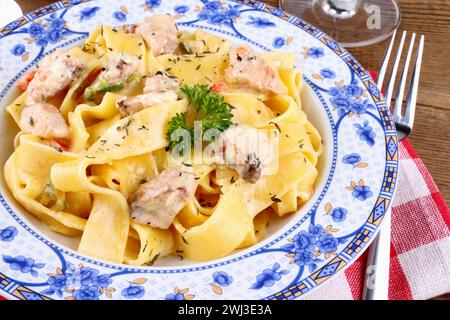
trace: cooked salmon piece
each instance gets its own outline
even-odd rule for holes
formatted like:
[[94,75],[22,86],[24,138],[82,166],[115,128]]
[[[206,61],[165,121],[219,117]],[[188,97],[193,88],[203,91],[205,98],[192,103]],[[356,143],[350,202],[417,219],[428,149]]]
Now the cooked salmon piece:
[[27,133],[35,135],[45,139],[53,140],[54,139],[69,140],[71,133],[70,129],[62,115],[56,107],[47,103],[38,103],[31,105],[24,108],[21,114],[20,127]]
[[232,50],[230,60],[230,66],[226,69],[225,74],[227,82],[240,85],[264,94],[282,94],[285,90],[282,81],[280,78],[276,69],[270,65],[253,51],[250,47],[243,45]]
[[128,116],[138,112],[144,109],[157,105],[165,104],[174,102],[178,100],[178,95],[173,91],[165,91],[167,92],[149,93],[140,95],[130,98],[126,98],[118,100],[116,104],[119,110],[124,117]]
[[227,130],[219,135],[216,144],[217,151],[215,155],[216,163],[225,165],[237,171],[240,177],[252,183],[256,183],[260,179],[264,166],[269,163],[272,148],[266,135],[260,132],[256,129],[245,125],[239,125],[231,127]]
[[180,83],[177,78],[167,76],[160,72],[158,74],[152,77],[146,79],[144,90],[145,93],[153,93],[170,91],[170,90],[178,92],[180,88]]
[[165,54],[173,54],[179,45],[178,34],[178,29],[172,16],[164,14],[160,15],[156,15],[146,19],[140,24],[136,28],[135,32],[143,37],[148,47],[152,49],[154,55],[159,56]]
[[180,166],[166,169],[162,172],[154,179],[141,185],[135,194],[130,207],[131,217],[135,222],[163,229],[168,229],[176,216],[183,208],[189,199],[195,195],[196,184],[192,167],[181,165]]
[[130,34],[135,34],[136,28],[137,28],[137,24],[131,24],[129,25],[124,25],[117,27],[112,30],[115,30],[123,33]]
[[180,84],[178,80],[167,76],[162,73],[147,79],[144,88],[144,94],[133,97],[121,99],[117,101],[117,107],[123,116],[128,116],[147,108],[157,105],[176,102],[179,98]]
[[26,105],[30,105],[41,102],[45,102],[67,88],[73,81],[77,79],[86,68],[86,66],[83,61],[67,53],[65,53],[58,49],[57,51],[43,59],[39,65],[33,79],[30,82],[27,89]]
[[135,56],[120,52],[111,60],[106,68],[100,74],[98,81],[94,84],[94,88],[96,88],[100,85],[112,86],[113,85],[121,84],[124,86],[128,82],[129,78],[137,73],[140,62],[139,58]]

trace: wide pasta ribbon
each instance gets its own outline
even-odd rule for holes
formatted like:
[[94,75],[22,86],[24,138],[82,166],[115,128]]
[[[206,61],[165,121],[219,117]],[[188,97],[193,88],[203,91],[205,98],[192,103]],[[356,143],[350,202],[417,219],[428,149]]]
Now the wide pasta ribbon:
[[108,161],[101,159],[90,159],[86,158],[81,160],[75,160],[58,163],[52,166],[51,171],[51,180],[53,185],[59,190],[66,192],[87,192],[94,195],[94,200],[92,209],[83,233],[78,251],[93,257],[110,261],[123,262],[130,223],[130,219],[128,211],[128,204],[125,198],[120,192],[103,187],[93,183],[93,179],[86,174],[89,167],[98,164],[103,164]]
[[181,80],[183,84],[187,85],[204,84],[212,84],[225,81],[225,70],[229,64],[229,53],[231,46],[230,42],[203,32],[197,32],[194,41],[204,43],[208,54],[201,52],[193,52],[189,54],[181,56],[175,55],[163,55],[156,58],[163,70],[167,72]]
[[[86,220],[78,216],[65,211],[67,202],[63,194],[57,192],[51,184],[50,175],[50,170],[54,164],[69,161],[80,158],[77,154],[66,152],[59,152],[55,149],[41,143],[40,138],[30,135],[22,135],[20,138],[20,144],[4,165],[4,170],[5,180],[13,195],[25,208],[47,224],[52,229],[60,233],[68,235],[78,235],[84,228]],[[46,193],[51,193],[45,196],[53,198],[51,207],[46,207],[37,200]],[[46,192],[46,188],[50,190]]]
[[121,117],[115,105],[120,96],[112,93],[106,93],[102,100],[101,104],[97,106],[93,106],[85,104],[80,105],[75,108],[74,112],[68,113],[69,123],[72,130],[71,141],[71,150],[74,152],[80,152],[88,148],[92,144],[100,138],[103,133],[121,118]]
[[173,221],[176,232],[175,241],[177,250],[183,253],[186,258],[196,261],[205,261],[219,258],[228,255],[240,245],[245,238],[251,228],[252,218],[246,207],[245,198],[242,194],[247,191],[237,182],[234,186],[228,189],[221,197],[213,213],[205,222],[198,226],[187,229],[177,220]]
[[126,158],[131,156],[145,154],[165,147],[167,142],[166,137],[167,128],[169,120],[178,113],[182,113],[186,111],[188,104],[187,100],[180,100],[170,104],[160,105],[145,109],[137,113],[122,119],[106,130],[102,136],[90,147],[87,153],[89,157],[100,157],[113,160]]

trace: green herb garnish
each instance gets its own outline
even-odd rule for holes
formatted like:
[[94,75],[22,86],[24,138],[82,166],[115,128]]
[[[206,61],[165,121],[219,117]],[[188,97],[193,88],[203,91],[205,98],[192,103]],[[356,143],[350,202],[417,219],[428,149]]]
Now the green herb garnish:
[[142,80],[142,76],[141,76],[137,74],[134,74],[130,75],[127,79],[127,83],[136,82],[140,82]]
[[44,186],[44,190],[41,193],[37,198],[36,200],[38,201],[45,206],[49,208],[54,206],[56,203],[58,199],[57,198],[56,190],[53,184],[49,183]]
[[180,129],[184,129],[189,131],[191,136],[191,148],[194,144],[194,138],[193,140],[194,132],[194,128],[191,128],[187,125],[186,120],[184,114],[178,113],[169,122],[168,126],[167,141],[168,139],[170,149],[173,149],[177,144],[181,142],[182,138],[183,137],[179,137],[178,139],[174,137],[172,139],[172,135],[176,130]]
[[[120,82],[109,84],[100,76],[98,86],[94,87],[90,86],[85,89],[84,96],[87,101],[91,101],[95,100],[96,96],[97,93],[106,94],[104,93],[111,92],[116,92],[121,90],[124,89],[126,84],[124,82]],[[142,79],[138,76],[134,75],[130,75],[127,79],[126,82],[127,84],[135,81],[136,82],[140,81]]]
[[[209,142],[213,139],[207,136],[203,134],[210,129],[215,129],[222,132],[229,128],[232,123],[231,119],[233,115],[231,111],[231,107],[225,102],[223,97],[214,92],[210,92],[208,85],[197,85],[191,86],[185,86],[180,89],[186,96],[191,105],[194,109],[195,113],[195,121],[201,121],[201,133],[204,139]],[[189,131],[191,135],[191,139],[192,145],[194,140],[194,128],[188,124],[184,114],[178,114],[169,121],[169,128],[167,136],[171,150],[180,142],[179,139],[172,140],[172,133],[178,129],[185,129]]]
[[123,82],[114,83],[109,85],[105,83],[101,82],[97,90],[97,91],[101,93],[114,92],[122,90],[125,86]]
[[94,88],[92,87],[87,87],[85,91],[84,96],[87,101],[91,101],[95,99],[95,95],[96,93]]

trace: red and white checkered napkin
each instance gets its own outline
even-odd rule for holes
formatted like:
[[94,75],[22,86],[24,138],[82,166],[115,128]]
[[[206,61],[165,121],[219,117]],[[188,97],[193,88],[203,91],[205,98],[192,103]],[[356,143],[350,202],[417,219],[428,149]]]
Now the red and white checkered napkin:
[[[400,158],[399,185],[393,205],[392,220],[389,297],[389,299],[401,300],[414,299],[428,299],[450,292],[450,213],[430,174],[407,139],[400,146]],[[304,298],[306,299],[361,299],[367,256],[367,251],[344,272]]]

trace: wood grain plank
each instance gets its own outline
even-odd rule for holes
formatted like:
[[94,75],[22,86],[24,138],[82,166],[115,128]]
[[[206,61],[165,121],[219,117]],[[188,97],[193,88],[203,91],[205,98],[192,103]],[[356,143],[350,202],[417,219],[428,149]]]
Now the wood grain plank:
[[448,173],[450,166],[450,130],[448,130],[448,124],[450,120],[450,113],[448,109],[438,108],[432,106],[418,105],[417,110],[417,124],[414,129],[414,133],[410,139],[414,146],[421,146],[416,148],[428,169],[437,182],[442,193],[448,198],[448,192],[450,189],[450,176]]
[[[450,61],[448,57],[448,52],[450,48],[448,37],[450,33],[450,1],[435,0],[431,1],[421,1],[407,0],[405,1],[400,1],[402,16],[402,21],[400,27],[401,31],[405,30],[425,35],[426,40],[420,90],[418,102],[423,105],[427,105],[450,109],[450,91],[447,81],[443,81],[444,77],[450,73]],[[387,46],[387,42],[382,44],[365,48],[354,49],[350,50],[361,63],[368,68],[377,69],[383,56],[384,51]]]

